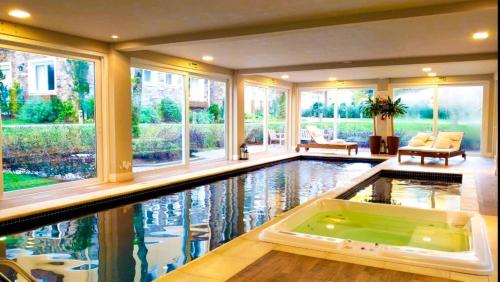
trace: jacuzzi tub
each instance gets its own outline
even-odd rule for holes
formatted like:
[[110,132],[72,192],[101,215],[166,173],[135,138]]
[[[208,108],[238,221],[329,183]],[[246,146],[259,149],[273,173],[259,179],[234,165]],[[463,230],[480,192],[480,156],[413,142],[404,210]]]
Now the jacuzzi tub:
[[336,199],[324,198],[313,202],[261,232],[260,239],[264,241],[310,249],[363,257],[459,272],[480,275],[486,275],[492,271],[493,267],[485,225],[480,215],[471,212],[434,210],[378,204],[353,202]]

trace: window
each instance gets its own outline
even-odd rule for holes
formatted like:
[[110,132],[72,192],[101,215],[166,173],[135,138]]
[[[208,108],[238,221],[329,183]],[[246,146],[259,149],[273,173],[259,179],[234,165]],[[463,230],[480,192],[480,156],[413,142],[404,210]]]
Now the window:
[[401,98],[402,102],[408,107],[406,115],[395,118],[394,123],[395,134],[400,137],[401,146],[406,146],[411,138],[419,132],[433,132],[434,120],[434,87],[409,88],[394,88],[394,99]]
[[288,91],[284,89],[252,85],[246,84],[244,96],[244,117],[245,142],[249,147],[249,152],[255,152],[264,151],[268,149],[286,149],[286,135],[287,129],[286,125],[287,109],[287,103]]
[[190,93],[189,100],[193,102],[200,102],[200,103],[208,106],[208,104],[210,100],[210,87],[208,87],[208,80],[199,78],[190,78]]
[[189,81],[190,109],[190,160],[209,160],[225,158],[225,114],[226,82],[207,79],[203,78],[191,77]]
[[[2,137],[3,163],[2,168],[4,192],[38,187],[65,182],[95,178],[97,174],[96,158],[97,154],[95,112],[96,97],[95,92],[95,62],[61,57],[52,57],[34,53],[3,49],[1,51],[6,54],[5,58],[11,58],[9,64],[13,66],[26,65],[28,69],[17,68],[13,75],[8,97],[2,97],[0,101],[2,112]],[[49,97],[31,96],[32,90],[37,94],[48,94],[55,89],[55,82],[58,78],[69,81],[58,87],[58,94]],[[60,72],[55,72],[56,61],[61,68]]]
[[335,138],[358,143],[359,146],[363,148],[368,148],[369,146],[368,142],[369,138],[373,133],[373,123],[372,118],[364,117],[362,111],[362,104],[367,98],[374,95],[374,90],[370,88],[344,88],[337,90],[337,100],[338,108],[336,109],[338,118],[337,130],[335,130]]
[[464,132],[464,137],[462,141],[462,146],[465,150],[474,151],[480,151],[482,123],[483,86],[440,86],[438,89],[438,119],[437,123],[439,131],[457,131]]
[[12,84],[12,66],[11,62],[1,62],[0,65],[0,73],[1,71],[0,78],[0,82],[2,82],[5,87],[10,87]]
[[[136,68],[131,68],[132,88],[132,121],[133,171],[136,172],[149,170],[176,164],[184,163],[185,159],[184,140],[185,93],[184,84],[180,83],[178,87],[166,89],[157,84],[150,84],[145,88],[143,83],[148,78],[150,82],[159,75],[165,75],[165,73],[151,70]],[[169,73],[170,76],[179,80],[184,80],[186,76],[179,74]]]
[[45,59],[29,60],[29,70],[28,74],[29,78],[29,90],[30,94],[35,95],[50,95],[55,94],[56,84],[55,75],[55,59],[51,58]]
[[394,99],[401,98],[408,107],[408,113],[404,116],[395,119],[395,124],[396,134],[401,137],[402,145],[406,145],[410,138],[420,132],[457,131],[464,132],[464,138],[461,143],[463,148],[470,151],[479,151],[481,146],[482,114],[483,116],[483,86],[471,85],[450,85],[442,86],[437,86],[398,88],[394,88]]
[[372,119],[364,117],[361,112],[361,108],[363,101],[367,99],[370,95],[374,95],[374,90],[370,88],[340,88],[338,89],[332,89],[305,91],[301,91],[301,122],[300,143],[307,143],[312,141],[306,129],[306,125],[313,125],[323,131],[324,138],[327,140],[342,139],[346,141],[355,142],[361,147],[368,147],[368,138],[373,132],[372,123]]
[[245,142],[249,147],[249,152],[256,152],[265,150],[264,143],[265,120],[264,119],[266,108],[266,88],[250,85],[245,85],[244,90],[244,122]]
[[287,109],[287,91],[282,89],[270,88],[268,91],[268,111],[269,115],[268,122],[268,145],[272,147],[286,147],[287,125],[286,127]]

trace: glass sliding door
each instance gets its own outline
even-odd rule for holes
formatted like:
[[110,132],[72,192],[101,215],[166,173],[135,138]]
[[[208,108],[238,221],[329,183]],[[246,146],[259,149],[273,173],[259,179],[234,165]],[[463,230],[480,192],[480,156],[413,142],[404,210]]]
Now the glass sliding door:
[[281,149],[286,148],[286,138],[287,128],[286,124],[287,120],[287,103],[288,91],[276,88],[268,88],[268,111],[269,115],[268,122],[268,145],[272,148],[279,148]]
[[367,98],[374,95],[374,90],[370,88],[343,88],[337,90],[338,110],[338,129],[336,132],[336,138],[345,140],[351,142],[356,142],[361,148],[368,148],[369,146],[368,142],[369,138],[373,133],[373,122],[371,118],[363,117],[362,108],[363,101],[367,100]]
[[409,140],[419,132],[425,132],[432,133],[434,126],[434,105],[435,87],[431,86],[429,87],[395,88],[393,93],[394,99],[401,98],[403,104],[408,105],[407,114],[401,117],[395,118],[394,123],[395,135],[400,137],[401,146],[406,146]]
[[96,106],[96,63],[86,60],[44,55],[36,53],[0,48],[0,99],[2,126],[3,189],[7,192],[11,191],[39,187],[59,183],[93,178],[97,177]]
[[308,143],[312,141],[306,129],[306,126],[311,125],[323,130],[326,139],[334,139],[335,117],[335,90],[318,90],[316,91],[302,91],[300,96],[301,100],[301,110],[300,143]]
[[463,149],[470,151],[480,151],[483,105],[483,86],[439,86],[438,91],[438,131],[455,131],[464,132],[464,137],[461,144]]
[[226,157],[225,148],[225,114],[226,82],[207,79],[205,78],[191,77],[189,81],[189,100],[190,160],[205,160],[222,159]]
[[132,90],[132,121],[133,171],[136,172],[154,169],[184,162],[184,134],[185,76],[180,74],[137,68],[131,68]]
[[310,142],[310,137],[305,128],[308,125],[313,125],[323,131],[326,140],[341,139],[350,142],[354,142],[358,143],[360,147],[368,147],[368,138],[372,133],[372,119],[362,117],[361,108],[362,102],[367,99],[369,95],[374,95],[374,90],[370,88],[341,88],[337,89],[333,89],[309,91],[301,91],[301,127],[300,142],[305,143]]
[[244,122],[245,142],[249,147],[249,152],[256,152],[265,150],[264,139],[267,121],[264,119],[267,115],[267,110],[266,103],[267,105],[266,88],[252,85],[245,85],[244,100]]
[[481,137],[483,109],[483,95],[484,87],[475,85],[434,85],[436,86],[418,87],[394,88],[394,99],[402,98],[402,102],[408,106],[408,113],[404,116],[395,119],[395,131],[396,135],[400,136],[402,145],[407,145],[410,138],[414,136],[419,132],[432,132],[436,133],[440,131],[446,132],[455,131],[464,132],[464,138],[461,143],[463,148],[470,151],[479,151],[481,146]]

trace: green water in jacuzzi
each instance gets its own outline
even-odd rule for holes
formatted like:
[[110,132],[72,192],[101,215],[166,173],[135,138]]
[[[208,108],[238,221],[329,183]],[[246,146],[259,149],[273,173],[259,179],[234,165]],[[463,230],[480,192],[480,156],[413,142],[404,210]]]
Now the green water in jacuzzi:
[[455,252],[461,252],[470,250],[468,227],[463,226],[451,226],[446,223],[442,222],[415,220],[402,217],[391,217],[373,214],[345,211],[337,211],[335,212],[323,212],[315,215],[300,225],[294,230],[295,232],[344,239],[397,246],[406,246],[440,251]]

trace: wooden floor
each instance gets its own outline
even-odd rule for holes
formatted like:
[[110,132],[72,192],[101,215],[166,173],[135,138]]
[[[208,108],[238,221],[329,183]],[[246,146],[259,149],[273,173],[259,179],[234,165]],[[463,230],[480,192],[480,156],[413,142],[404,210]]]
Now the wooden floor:
[[423,282],[430,281],[435,282],[448,281],[452,280],[390,270],[382,270],[378,268],[348,263],[305,256],[278,251],[271,251],[232,277],[228,280],[233,282],[240,281],[278,281],[282,282],[289,281],[334,281],[338,282],[345,281],[402,281],[418,281]]

